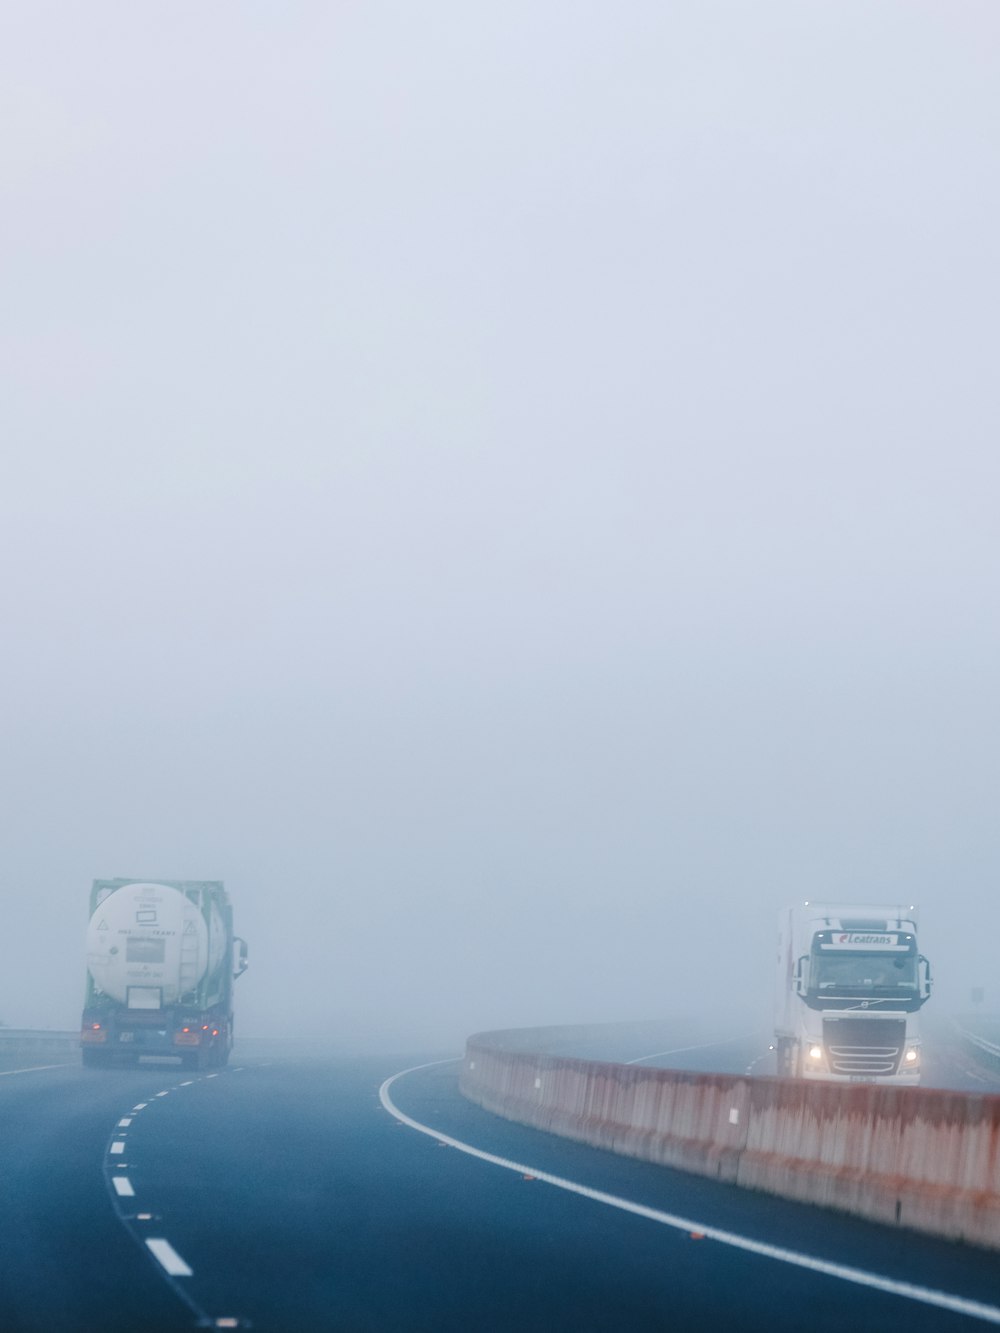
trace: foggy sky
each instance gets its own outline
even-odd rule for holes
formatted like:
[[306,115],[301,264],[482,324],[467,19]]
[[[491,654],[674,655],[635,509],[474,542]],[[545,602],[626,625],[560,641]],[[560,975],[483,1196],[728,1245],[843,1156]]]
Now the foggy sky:
[[238,988],[239,1030],[450,1044],[481,1027],[661,1017],[699,1008],[768,1024],[776,908],[799,898],[918,902],[943,1010],[982,984],[998,1008],[997,393],[1000,13],[984,0],[514,2],[63,5],[23,0],[0,13],[2,581],[0,1018],[13,1025],[75,1026],[82,998],[88,885],[93,877],[224,878],[252,961]]

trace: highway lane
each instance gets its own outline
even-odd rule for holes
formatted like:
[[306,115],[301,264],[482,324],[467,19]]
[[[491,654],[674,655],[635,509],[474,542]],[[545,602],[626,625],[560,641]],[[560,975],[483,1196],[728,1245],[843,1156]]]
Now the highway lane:
[[[6,1330],[181,1330],[199,1326],[291,1330],[531,1330],[794,1329],[946,1330],[982,1327],[982,1321],[702,1239],[523,1175],[544,1172],[756,1241],[1000,1307],[996,1256],[758,1195],[573,1144],[489,1115],[460,1098],[454,1061],[406,1074],[391,1086],[395,1106],[436,1132],[432,1137],[402,1125],[380,1104],[379,1086],[406,1062],[324,1056],[246,1060],[213,1078],[167,1068],[104,1072],[73,1067],[0,1077],[0,1211],[4,1240],[0,1264],[0,1326]],[[527,1173],[509,1171],[438,1143],[441,1134],[533,1168]],[[171,1278],[145,1242],[161,1239],[188,1273]]]
[[951,1088],[971,1093],[1000,1094],[1000,1070],[988,1060],[978,1058],[974,1048],[956,1036],[954,1028],[947,1022],[939,1022],[928,1025],[925,1040],[922,1083],[929,1087]]
[[769,1034],[753,1030],[728,1032],[717,1024],[701,1023],[671,1018],[661,1022],[621,1023],[557,1030],[559,1035],[540,1048],[548,1053],[585,1059],[593,1059],[710,1073],[774,1075],[776,1062]]
[[689,1018],[675,1018],[656,1021],[570,1026],[511,1034],[512,1045],[572,1058],[647,1064],[652,1067],[687,1069],[702,1072],[743,1074],[752,1066],[755,1074],[773,1073],[774,1058],[768,1034],[749,1029],[741,1031]]
[[115,1074],[106,1079],[98,1071],[84,1071],[75,1063],[23,1073],[9,1063],[0,1078],[0,1326],[10,1333],[24,1329],[129,1331],[149,1327],[169,1327],[176,1318],[176,1301],[118,1223],[109,1202],[102,1166],[109,1130],[120,1104],[154,1090],[158,1074],[142,1071]]
[[[726,1032],[717,1025],[685,1023],[675,1019],[659,1023],[611,1024],[561,1030],[544,1048],[552,1054],[644,1064],[654,1067],[736,1075],[773,1076],[776,1072],[770,1034],[760,1031]],[[946,1020],[930,1021],[924,1031],[922,1085],[974,1093],[1000,1093],[1000,1069],[977,1057],[971,1047],[957,1038],[952,1025]]]

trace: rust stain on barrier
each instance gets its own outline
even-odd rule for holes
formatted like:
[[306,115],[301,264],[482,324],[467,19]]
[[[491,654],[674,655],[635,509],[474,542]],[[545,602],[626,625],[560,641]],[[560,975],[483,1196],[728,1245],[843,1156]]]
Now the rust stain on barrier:
[[[538,1054],[522,1047],[529,1033],[481,1034],[469,1041],[460,1085],[466,1096],[501,1115],[627,1155],[677,1167],[792,1198],[820,1203],[879,1220],[1000,1248],[1000,1096],[931,1089],[832,1084],[668,1070]],[[522,1042],[521,1050],[504,1045],[515,1036]]]

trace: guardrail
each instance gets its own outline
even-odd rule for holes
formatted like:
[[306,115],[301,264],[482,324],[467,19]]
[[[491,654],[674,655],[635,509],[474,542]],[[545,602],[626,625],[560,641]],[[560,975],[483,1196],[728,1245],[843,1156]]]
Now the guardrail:
[[985,1062],[993,1067],[1000,1064],[1000,1044],[991,1041],[979,1034],[972,1031],[960,1021],[956,1021],[954,1025],[955,1031],[961,1039],[973,1048],[973,1053],[982,1060],[985,1056]]
[[[76,1029],[69,1031],[57,1030],[19,1029],[0,1027],[0,1061],[26,1052],[74,1055],[79,1059],[80,1045],[80,1030]],[[241,1036],[236,1039],[236,1051],[254,1053],[278,1051],[286,1054],[289,1049],[324,1047],[316,1038],[302,1038]]]
[[49,1056],[66,1056],[79,1053],[79,1030],[69,1031],[18,1029],[0,1027],[0,1060],[19,1058],[27,1054],[43,1054]]
[[874,1220],[1000,1249],[1000,1096],[972,1095],[934,1089],[812,1083],[798,1080],[698,1074],[526,1052],[523,1032],[477,1034],[467,1044],[460,1085],[465,1097],[501,1116],[605,1149],[793,1199],[827,1206]]

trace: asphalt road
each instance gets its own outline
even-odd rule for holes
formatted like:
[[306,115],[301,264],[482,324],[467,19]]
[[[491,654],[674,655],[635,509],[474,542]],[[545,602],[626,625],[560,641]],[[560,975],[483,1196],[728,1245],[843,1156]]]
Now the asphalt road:
[[[947,1330],[983,1327],[983,1321],[896,1289],[907,1283],[1000,1310],[1000,1277],[995,1256],[623,1159],[499,1120],[460,1098],[453,1061],[401,1075],[379,1101],[380,1086],[413,1060],[316,1057],[244,1058],[219,1075],[192,1075],[172,1067],[105,1072],[71,1066],[0,1075],[0,1329],[154,1333],[202,1326],[297,1330],[666,1330]],[[867,1273],[890,1290],[790,1263],[777,1249]],[[472,1156],[448,1140],[506,1159],[508,1167]],[[707,1228],[764,1249],[758,1253],[703,1233]],[[595,1192],[647,1209],[643,1216],[594,1197]],[[592,1192],[580,1194],[538,1178],[541,1172]],[[408,1116],[432,1133],[419,1132],[397,1117]]]
[[[777,1071],[769,1033],[749,1030],[732,1035],[709,1025],[695,1026],[689,1021],[674,1021],[597,1025],[589,1029],[564,1029],[545,1047],[552,1053],[582,1058],[641,1063],[649,1066],[739,1075],[773,1076]],[[977,1056],[969,1044],[957,1039],[953,1027],[947,1020],[924,1024],[921,1086],[947,1088],[972,1093],[1000,1093],[1000,1067]],[[1000,1039],[1000,1033],[983,1026],[985,1035]],[[528,1032],[524,1040],[533,1041]]]

